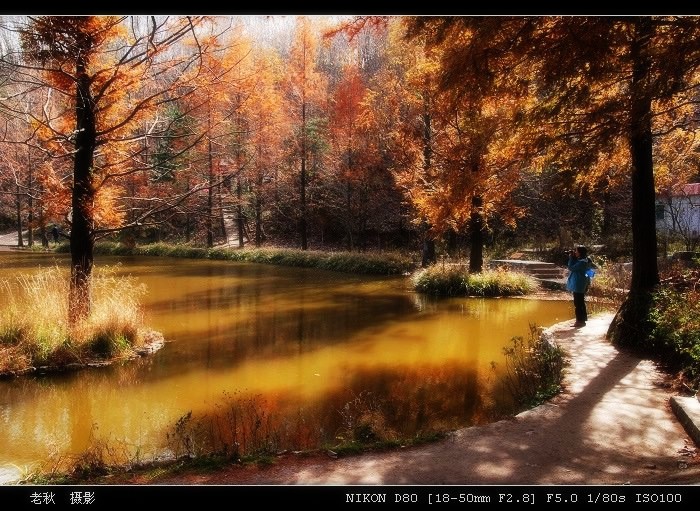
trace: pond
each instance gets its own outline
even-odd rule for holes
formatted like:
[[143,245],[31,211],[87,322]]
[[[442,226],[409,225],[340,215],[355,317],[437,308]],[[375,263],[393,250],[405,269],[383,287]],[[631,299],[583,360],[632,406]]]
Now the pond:
[[[103,453],[140,461],[213,449],[229,452],[312,448],[348,440],[418,436],[496,419],[512,405],[503,384],[505,359],[503,351],[514,336],[528,337],[530,324],[545,326],[573,317],[570,302],[514,298],[486,299],[476,298],[432,299],[413,292],[408,277],[358,276],[319,270],[234,262],[148,257],[97,257],[96,265],[116,266],[118,272],[135,277],[148,287],[144,302],[147,324],[164,334],[167,344],[154,355],[102,368],[0,381],[0,473],[71,457],[100,446]],[[67,264],[67,258],[53,255],[0,252],[0,279],[50,266]]]

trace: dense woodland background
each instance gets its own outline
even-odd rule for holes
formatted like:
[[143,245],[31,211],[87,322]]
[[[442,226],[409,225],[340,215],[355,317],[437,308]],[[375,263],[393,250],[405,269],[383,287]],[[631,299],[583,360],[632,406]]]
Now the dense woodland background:
[[[258,246],[265,244],[356,250],[407,248],[419,250],[426,236],[452,255],[469,256],[469,224],[473,210],[481,213],[487,249],[497,254],[522,245],[533,247],[569,246],[573,242],[605,244],[615,257],[631,250],[631,191],[629,155],[604,153],[597,140],[569,148],[576,161],[542,163],[542,148],[528,147],[537,135],[519,119],[536,98],[528,97],[526,75],[492,76],[494,66],[476,62],[472,80],[442,88],[443,60],[455,51],[455,35],[431,41],[439,27],[407,39],[410,18],[395,17],[350,25],[350,30],[336,30],[345,19],[325,17],[223,17],[192,20],[139,16],[83,18],[74,23],[65,17],[48,23],[15,16],[3,18],[2,137],[0,224],[3,230],[51,227],[55,223],[68,233],[71,228],[71,193],[75,134],[75,72],[46,50],[60,32],[93,31],[101,35],[91,46],[87,66],[94,92],[98,138],[93,167],[95,236],[115,236],[128,243],[170,239],[209,247],[231,238]],[[682,128],[658,143],[658,187],[698,180],[693,134]],[[596,102],[607,92],[592,76],[580,75],[581,94]],[[613,22],[603,19],[587,22],[588,28],[611,30]],[[488,81],[496,95],[471,94]],[[22,243],[40,243],[32,230]],[[150,50],[151,37],[159,38],[160,46]]]
[[559,17],[87,16],[5,17],[1,19],[0,136],[0,228],[30,231],[21,244],[47,243],[47,229],[57,223],[71,246],[73,302],[80,298],[90,274],[95,241],[111,236],[127,244],[168,240],[210,247],[225,242],[361,251],[395,249],[422,250],[432,259],[434,251],[469,259],[470,271],[481,271],[485,253],[496,257],[523,246],[559,251],[575,243],[596,244],[607,257],[633,260],[631,291],[647,293],[658,283],[655,199],[698,179],[697,114],[700,19],[693,17]]

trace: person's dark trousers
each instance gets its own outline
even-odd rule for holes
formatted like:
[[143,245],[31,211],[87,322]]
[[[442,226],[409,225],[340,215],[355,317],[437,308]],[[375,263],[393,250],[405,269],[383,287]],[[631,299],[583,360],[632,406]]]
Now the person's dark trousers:
[[573,297],[576,319],[577,322],[583,322],[587,321],[587,313],[585,301],[585,293],[577,293],[573,292]]

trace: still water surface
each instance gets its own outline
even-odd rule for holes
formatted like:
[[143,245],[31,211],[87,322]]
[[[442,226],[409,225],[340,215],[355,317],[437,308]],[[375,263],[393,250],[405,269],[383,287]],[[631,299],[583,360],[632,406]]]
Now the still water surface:
[[[106,442],[145,460],[183,448],[174,444],[176,421],[191,411],[193,417],[217,417],[227,423],[230,438],[231,421],[255,423],[236,441],[274,441],[277,448],[304,448],[350,435],[365,420],[386,433],[407,436],[488,421],[510,405],[503,388],[504,348],[514,335],[527,337],[530,324],[546,326],[573,316],[569,302],[520,299],[429,299],[412,291],[408,277],[369,277],[315,270],[255,264],[148,257],[98,258],[96,265],[118,265],[118,272],[134,276],[148,287],[144,302],[148,324],[163,333],[168,342],[156,355],[108,367],[65,374],[0,381],[0,469],[28,466],[80,453],[96,442]],[[35,270],[42,266],[65,265],[67,260],[53,255],[0,253],[0,279]],[[180,429],[180,437],[197,429],[188,421],[189,430]]]

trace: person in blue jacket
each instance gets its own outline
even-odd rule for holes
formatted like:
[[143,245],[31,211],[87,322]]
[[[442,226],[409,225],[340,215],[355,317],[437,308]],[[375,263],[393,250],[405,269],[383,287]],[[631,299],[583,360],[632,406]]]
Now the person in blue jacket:
[[576,320],[573,327],[581,327],[586,325],[587,317],[587,312],[585,300],[585,295],[588,290],[590,280],[587,274],[592,267],[592,262],[588,255],[587,247],[582,246],[577,246],[575,249],[569,252],[568,267],[569,273],[567,281],[567,289],[573,293],[573,298]]

